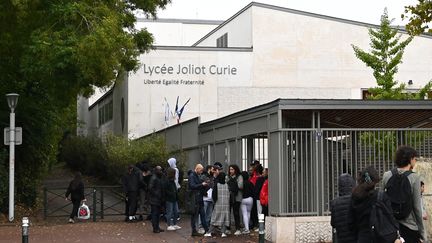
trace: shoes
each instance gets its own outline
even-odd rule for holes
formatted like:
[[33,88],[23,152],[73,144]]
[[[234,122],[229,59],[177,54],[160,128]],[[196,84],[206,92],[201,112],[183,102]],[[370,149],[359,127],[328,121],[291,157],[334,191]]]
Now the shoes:
[[168,226],[167,229],[167,231],[174,231],[177,229],[173,226]]
[[255,228],[254,231],[255,232],[259,232],[259,228]]
[[177,225],[172,226],[177,230],[181,229],[181,227]]
[[68,222],[70,223],[74,223],[74,220],[71,218],[69,218]]
[[224,233],[222,233],[221,237],[224,238],[226,238],[228,236]]
[[250,234],[250,231],[249,230],[245,230],[241,233],[244,234]]
[[152,233],[157,233],[164,232],[164,230],[160,229],[156,229],[152,231],[154,232]]
[[204,234],[205,232],[206,231],[202,228],[198,229],[198,231],[199,234]]
[[231,233],[231,231],[230,230],[226,230],[224,233],[227,235],[230,235]]
[[200,236],[202,235],[197,232],[197,231],[193,231],[191,235],[193,237]]
[[212,237],[211,233],[207,233],[203,235],[205,236],[203,237]]
[[178,216],[177,221],[180,221],[181,218],[179,217]]
[[241,234],[240,230],[236,230],[234,234],[234,235],[239,236],[237,235],[241,235]]

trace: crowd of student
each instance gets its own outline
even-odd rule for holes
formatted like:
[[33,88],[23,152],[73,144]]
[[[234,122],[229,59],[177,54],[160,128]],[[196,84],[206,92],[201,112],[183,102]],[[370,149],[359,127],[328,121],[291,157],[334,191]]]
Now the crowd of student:
[[422,200],[422,193],[424,189],[424,185],[421,181],[419,175],[412,171],[416,163],[417,152],[412,148],[408,146],[400,146],[396,152],[394,162],[397,167],[384,173],[382,179],[381,190],[377,189],[378,185],[381,180],[379,173],[373,166],[366,167],[358,174],[356,182],[349,174],[342,174],[339,178],[339,197],[330,202],[331,214],[331,224],[334,229],[334,242],[342,243],[347,242],[369,243],[372,242],[387,243],[399,242],[412,243],[427,242],[427,236],[423,221],[428,219]]
[[[256,160],[251,163],[249,171],[241,171],[237,165],[233,164],[228,166],[226,172],[221,163],[217,162],[204,168],[201,164],[197,164],[194,170],[189,170],[187,188],[182,188],[183,174],[177,167],[177,162],[175,158],[171,158],[167,161],[168,165],[165,171],[161,166],[157,166],[151,170],[146,162],[128,166],[128,172],[121,178],[126,200],[126,221],[131,222],[142,220],[142,214],[138,216],[137,211],[142,213],[150,210],[149,218],[152,223],[154,233],[159,233],[164,231],[160,226],[160,214],[164,215],[167,225],[166,230],[173,231],[182,228],[176,224],[179,219],[179,191],[184,189],[187,194],[191,205],[191,235],[208,237],[219,231],[222,237],[226,237],[233,229],[234,235],[249,234],[251,230],[258,230],[258,214],[268,214],[268,171]],[[235,223],[231,226],[232,218]]]

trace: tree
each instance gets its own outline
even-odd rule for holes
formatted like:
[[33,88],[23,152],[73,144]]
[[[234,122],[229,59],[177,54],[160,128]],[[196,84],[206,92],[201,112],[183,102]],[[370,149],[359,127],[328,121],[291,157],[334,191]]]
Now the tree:
[[[4,94],[12,92],[20,94],[16,116],[17,126],[23,127],[23,145],[17,146],[16,161],[17,200],[32,206],[35,201],[36,186],[41,177],[56,160],[59,142],[67,131],[73,133],[76,125],[76,99],[78,95],[90,95],[93,91],[93,87],[105,87],[113,84],[121,72],[137,70],[139,55],[150,49],[153,41],[151,34],[145,30],[137,30],[134,26],[136,21],[135,12],[142,11],[147,17],[156,17],[157,8],[163,8],[171,0],[108,0],[104,1],[84,0],[79,1],[65,0],[35,0],[31,1],[17,0],[1,0],[0,5],[0,74],[0,123],[3,127],[8,126],[9,111]],[[0,168],[7,167],[7,161],[3,158],[0,162]],[[0,151],[8,147],[0,145]],[[4,205],[0,205],[1,209],[8,208]],[[4,183],[1,177],[0,183]]]
[[409,23],[405,26],[408,32],[413,35],[417,35],[421,34],[425,32],[432,33],[432,29],[428,26],[432,21],[432,1],[428,0],[419,0],[416,6],[409,5],[405,7],[404,14],[401,15],[402,19],[408,19]]
[[[378,87],[370,88],[369,91],[371,99],[406,99],[413,98],[420,95],[424,96],[426,92],[422,90],[422,92],[416,94],[404,93],[405,84],[400,84],[394,79],[394,75],[398,72],[398,65],[402,63],[402,57],[405,49],[414,37],[410,37],[404,40],[401,40],[401,34],[398,34],[398,30],[391,27],[391,22],[388,17],[387,10],[385,9],[381,19],[380,25],[378,29],[369,28],[370,44],[372,50],[367,52],[354,45],[352,45],[357,58],[364,62],[367,66],[373,68],[373,76],[375,77]],[[429,85],[424,88],[428,89]]]

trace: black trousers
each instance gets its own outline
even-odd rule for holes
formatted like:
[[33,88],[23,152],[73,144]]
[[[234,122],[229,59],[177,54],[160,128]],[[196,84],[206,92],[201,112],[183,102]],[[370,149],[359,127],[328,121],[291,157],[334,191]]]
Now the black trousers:
[[421,238],[419,231],[416,231],[412,230],[405,226],[401,224],[399,224],[400,232],[402,238],[404,238],[405,242],[406,243],[419,243]]
[[268,206],[266,206],[262,205],[262,213],[266,216],[268,216]]
[[81,200],[76,200],[72,199],[73,208],[71,213],[70,216],[71,219],[74,219],[75,216],[76,218],[78,214],[78,210],[80,206]]
[[235,224],[235,226],[236,230],[240,230],[240,208],[241,202],[238,202],[236,201],[232,203],[231,202],[230,207],[233,211],[234,218]]
[[257,206],[257,202],[254,198],[253,200],[253,205],[251,211],[250,228],[251,229],[252,229],[256,227],[258,227],[258,219]]
[[137,207],[138,192],[136,191],[129,191],[127,197],[128,195],[128,199],[126,201],[126,210],[125,215],[128,216],[134,216],[136,215]]
[[156,230],[160,230],[159,224],[160,220],[160,216],[161,206],[159,205],[151,205],[151,218],[152,226],[154,231]]

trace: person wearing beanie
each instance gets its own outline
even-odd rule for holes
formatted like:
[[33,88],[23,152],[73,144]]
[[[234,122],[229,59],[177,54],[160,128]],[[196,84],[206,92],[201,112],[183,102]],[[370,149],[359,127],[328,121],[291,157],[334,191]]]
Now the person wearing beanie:
[[355,185],[355,181],[351,175],[347,173],[339,175],[338,181],[339,197],[338,197],[330,202],[331,220],[331,224],[333,228],[333,238],[334,242],[342,243],[347,242],[356,242],[356,236],[354,232],[353,233],[348,224],[348,219],[351,201],[351,196],[352,190]]

